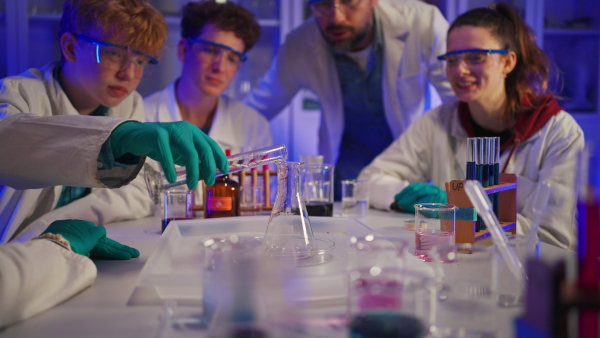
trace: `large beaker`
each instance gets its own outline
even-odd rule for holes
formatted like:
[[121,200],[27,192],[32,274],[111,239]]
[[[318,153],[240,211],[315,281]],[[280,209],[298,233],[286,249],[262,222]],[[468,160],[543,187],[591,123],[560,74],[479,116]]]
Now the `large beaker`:
[[303,163],[298,162],[277,162],[278,172],[278,189],[276,198],[263,242],[264,249],[271,255],[284,258],[297,259],[304,259],[309,258],[315,254],[316,250],[315,240],[305,204],[301,194],[301,176],[300,171]]

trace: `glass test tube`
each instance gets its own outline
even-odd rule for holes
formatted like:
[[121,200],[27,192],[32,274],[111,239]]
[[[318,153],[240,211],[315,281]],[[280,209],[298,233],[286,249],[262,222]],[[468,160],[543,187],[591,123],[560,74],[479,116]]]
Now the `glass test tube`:
[[[500,137],[495,137],[494,142],[493,161],[492,161],[494,169],[493,168],[494,174],[494,180],[493,185],[500,185],[500,165],[499,161],[500,155],[500,145],[501,141]],[[499,218],[499,211],[500,193],[494,193],[493,208],[494,214]]]
[[[286,161],[288,155],[287,148],[282,144],[272,146],[232,155],[227,157],[229,165],[229,174],[244,170],[245,169],[257,167],[270,164],[279,161]],[[144,176],[149,194],[152,199],[155,203],[159,202],[160,191],[184,184],[186,183],[186,167],[179,167],[176,171],[176,181],[173,183],[168,182],[164,174],[156,170],[146,163],[144,166],[145,171]],[[217,171],[216,177],[227,175]]]
[[483,167],[482,172],[482,180],[481,182],[483,187],[487,187],[490,185],[489,182],[489,171],[490,155],[489,146],[490,146],[488,137],[484,137],[486,138],[481,138],[481,142],[483,151],[482,162]]
[[[476,138],[477,150],[477,155],[476,168],[477,174],[476,179],[483,184],[484,161],[484,157],[485,143],[483,138]],[[477,218],[475,230],[477,232],[481,230],[482,219],[479,215]]]
[[467,151],[466,174],[466,180],[475,180],[477,176],[477,170],[476,166],[477,156],[477,138],[467,138]]

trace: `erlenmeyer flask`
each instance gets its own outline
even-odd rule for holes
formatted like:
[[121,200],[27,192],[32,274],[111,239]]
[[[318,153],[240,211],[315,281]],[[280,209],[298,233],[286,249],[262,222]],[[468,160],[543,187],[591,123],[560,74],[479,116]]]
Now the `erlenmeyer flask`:
[[263,246],[268,253],[274,256],[285,258],[298,259],[304,259],[309,258],[315,254],[316,250],[315,240],[305,204],[301,195],[301,177],[300,170],[303,163],[297,162],[277,162],[278,172],[278,189],[276,198],[263,242]]

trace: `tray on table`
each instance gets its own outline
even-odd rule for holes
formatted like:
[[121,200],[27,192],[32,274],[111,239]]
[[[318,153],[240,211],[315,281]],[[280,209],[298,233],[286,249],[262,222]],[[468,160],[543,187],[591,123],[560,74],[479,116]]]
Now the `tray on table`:
[[[207,237],[222,237],[233,234],[240,236],[263,236],[266,230],[269,216],[247,216],[241,217],[172,221],[160,238],[154,250],[141,271],[133,291],[128,301],[128,305],[161,305],[167,300],[173,300],[182,305],[200,305],[202,301],[202,268],[203,252],[201,242]],[[346,241],[349,236],[362,236],[378,233],[355,219],[338,217],[311,217],[310,220],[315,238],[334,241],[335,246],[328,254],[332,255],[330,261],[322,264],[298,268],[303,279],[304,290],[298,292],[294,301],[307,302],[312,306],[341,305],[345,303],[346,295],[345,261],[346,251]],[[411,255],[407,255],[408,265],[417,269],[432,270],[427,265]]]

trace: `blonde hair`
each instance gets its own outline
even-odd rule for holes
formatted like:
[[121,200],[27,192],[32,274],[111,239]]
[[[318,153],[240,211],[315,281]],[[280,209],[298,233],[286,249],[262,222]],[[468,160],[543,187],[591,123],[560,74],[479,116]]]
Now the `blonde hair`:
[[92,32],[99,34],[104,39],[114,43],[129,46],[144,53],[157,57],[165,42],[167,36],[166,25],[163,15],[145,0],[66,0],[63,6],[63,12],[58,31],[59,39],[66,32],[85,35]]

